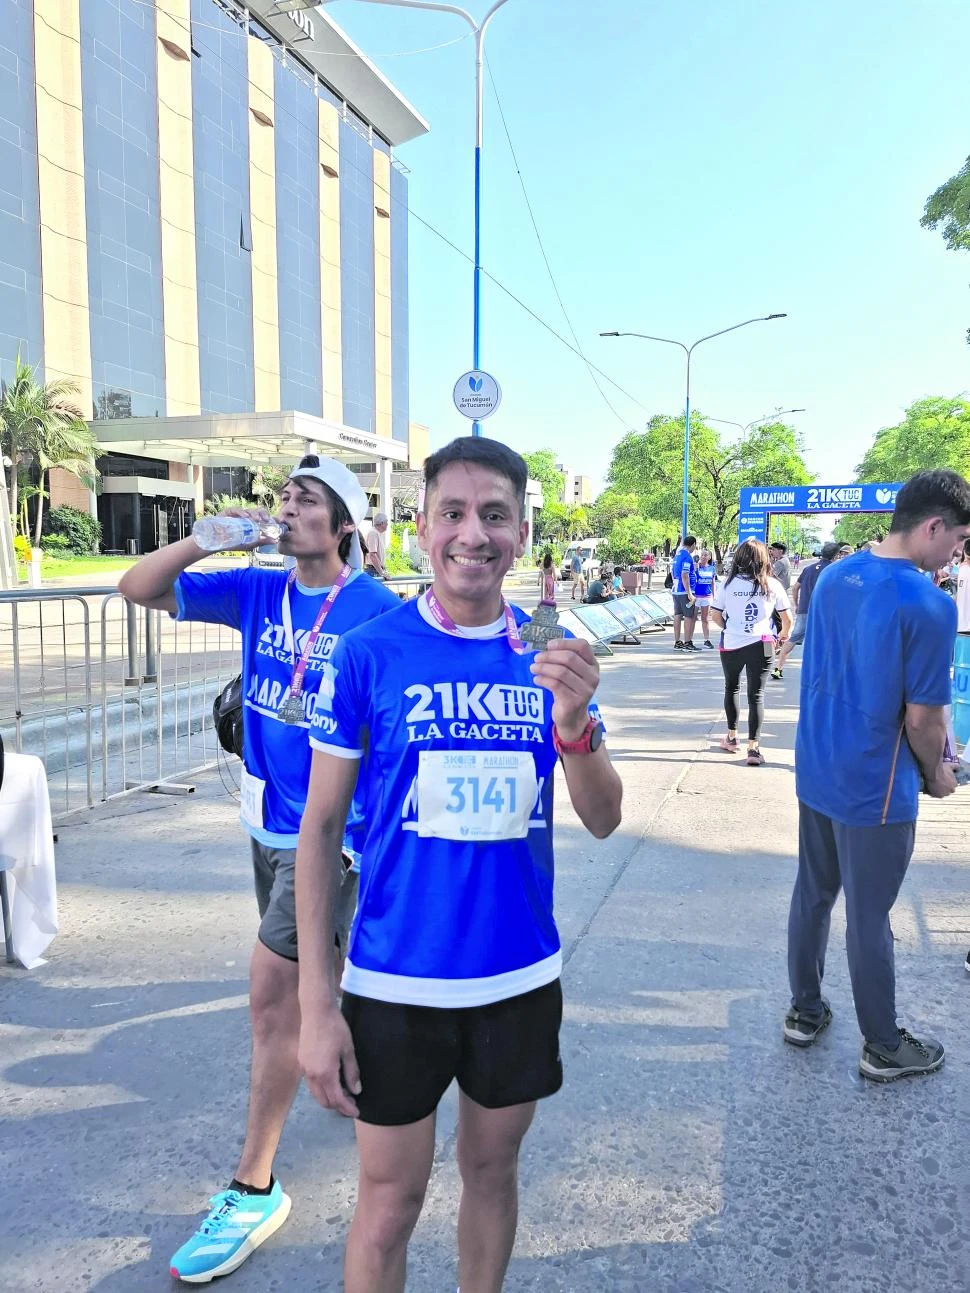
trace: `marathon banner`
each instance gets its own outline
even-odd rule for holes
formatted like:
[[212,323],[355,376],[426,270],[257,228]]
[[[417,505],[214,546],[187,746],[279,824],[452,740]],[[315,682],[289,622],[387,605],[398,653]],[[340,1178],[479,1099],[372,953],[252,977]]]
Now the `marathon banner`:
[[779,486],[749,487],[740,489],[739,542],[749,538],[766,538],[768,515],[782,513],[857,513],[893,512],[901,482],[837,485]]

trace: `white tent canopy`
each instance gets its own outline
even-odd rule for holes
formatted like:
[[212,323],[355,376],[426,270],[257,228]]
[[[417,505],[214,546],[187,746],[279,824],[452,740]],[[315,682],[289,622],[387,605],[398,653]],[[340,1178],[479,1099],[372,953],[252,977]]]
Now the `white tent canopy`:
[[101,453],[123,453],[209,467],[246,466],[254,470],[261,466],[294,466],[306,452],[315,452],[344,461],[375,460],[378,464],[408,461],[408,444],[401,440],[387,439],[301,412],[276,412],[192,415],[180,417],[95,420],[90,423]]

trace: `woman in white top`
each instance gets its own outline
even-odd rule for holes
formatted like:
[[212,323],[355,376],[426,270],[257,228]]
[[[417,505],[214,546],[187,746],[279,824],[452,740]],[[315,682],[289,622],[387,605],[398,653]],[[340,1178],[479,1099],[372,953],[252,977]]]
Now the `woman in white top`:
[[711,617],[721,629],[721,661],[725,679],[724,705],[728,730],[719,747],[727,752],[736,753],[739,748],[737,733],[740,674],[746,672],[748,707],[748,738],[747,765],[760,767],[765,761],[759,747],[760,731],[764,716],[763,695],[766,677],[773,657],[774,641],[772,613],[777,610],[781,623],[779,641],[786,642],[792,626],[789,598],[781,583],[771,575],[768,552],[764,543],[750,538],[739,545],[734,553],[729,572],[723,584],[716,587],[711,608]]
[[958,633],[970,633],[970,539],[965,543],[961,561],[957,567],[955,595],[958,617]]

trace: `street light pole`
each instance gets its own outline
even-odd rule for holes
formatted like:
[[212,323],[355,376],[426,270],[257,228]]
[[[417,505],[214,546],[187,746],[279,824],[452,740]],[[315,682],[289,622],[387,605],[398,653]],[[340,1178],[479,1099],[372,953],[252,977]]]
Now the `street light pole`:
[[805,412],[806,408],[793,408],[789,409],[779,409],[769,415],[765,415],[746,424],[741,424],[734,421],[705,415],[705,420],[717,422],[726,425],[731,425],[738,428],[744,437],[750,429],[763,423],[778,419],[788,414]]
[[[476,107],[474,165],[474,261],[473,284],[473,369],[478,370],[480,365],[481,305],[481,195],[483,132],[483,86],[484,38],[492,17],[508,0],[496,0],[479,23],[465,10],[457,6],[432,0],[357,0],[357,2],[379,4],[412,9],[423,9],[454,14],[467,22],[475,37],[475,101]],[[471,434],[481,436],[480,421],[474,420]]]
[[767,316],[760,316],[741,322],[698,339],[689,346],[681,341],[637,332],[602,331],[599,336],[606,337],[631,336],[680,347],[686,355],[685,437],[684,442],[683,485],[681,532],[681,542],[686,537],[688,516],[689,458],[690,428],[690,372],[692,352],[702,343],[757,322],[766,321],[787,317],[786,313],[774,313]]

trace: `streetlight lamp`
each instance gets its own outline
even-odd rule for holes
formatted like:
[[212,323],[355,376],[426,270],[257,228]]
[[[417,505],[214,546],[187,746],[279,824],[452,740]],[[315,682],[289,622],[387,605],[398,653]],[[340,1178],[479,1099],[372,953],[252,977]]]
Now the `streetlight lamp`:
[[[486,30],[493,16],[507,0],[496,0],[479,23],[465,10],[455,5],[428,0],[358,0],[358,2],[380,4],[412,9],[423,9],[454,14],[463,19],[470,27],[475,37],[476,112],[474,162],[474,262],[473,285],[473,369],[478,370],[480,366],[480,337],[481,259],[480,252],[481,230],[481,164],[483,141],[483,52]],[[474,420],[471,434],[481,436],[480,421]]]
[[767,316],[761,316],[741,322],[698,339],[689,346],[678,340],[633,332],[608,331],[598,334],[602,337],[634,336],[639,338],[678,346],[685,352],[686,358],[685,436],[684,442],[683,490],[681,540],[687,535],[689,463],[690,412],[690,365],[692,353],[695,348],[706,341],[760,321],[769,321],[787,317],[787,313],[773,313]]

